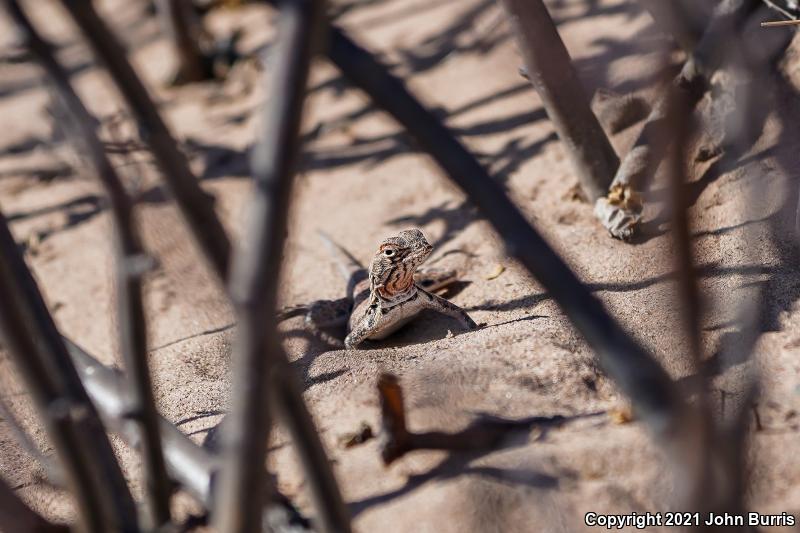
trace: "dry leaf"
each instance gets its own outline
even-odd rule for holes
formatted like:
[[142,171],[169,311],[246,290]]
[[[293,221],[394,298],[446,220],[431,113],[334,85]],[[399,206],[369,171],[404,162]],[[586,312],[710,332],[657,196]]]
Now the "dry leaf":
[[631,406],[625,406],[619,407],[612,409],[609,413],[609,417],[612,423],[619,425],[627,424],[633,420],[634,416],[630,407]]
[[488,280],[492,280],[497,278],[505,271],[505,267],[501,264],[497,263],[492,271],[486,278]]
[[595,204],[595,214],[614,237],[624,240],[630,239],[634,234],[642,218],[643,204],[641,196],[628,185],[622,184],[617,184],[611,187],[607,196],[599,198]]
[[643,203],[640,194],[633,190],[629,185],[618,184],[611,187],[607,196],[608,203],[612,205],[621,207],[628,211],[635,213],[640,213],[643,209]]

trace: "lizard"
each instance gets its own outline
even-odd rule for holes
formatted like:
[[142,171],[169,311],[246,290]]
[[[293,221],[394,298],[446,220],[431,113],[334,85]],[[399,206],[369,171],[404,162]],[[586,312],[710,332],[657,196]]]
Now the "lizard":
[[433,248],[419,229],[408,229],[381,241],[368,269],[364,269],[350,254],[320,231],[320,236],[334,256],[340,271],[348,282],[346,297],[335,300],[319,300],[311,304],[288,307],[278,312],[278,321],[305,314],[305,324],[329,341],[341,345],[341,341],[333,340],[318,329],[346,325],[348,333],[343,344],[348,349],[357,348],[363,341],[384,339],[412,320],[424,309],[430,309],[457,319],[465,329],[476,329],[477,325],[462,308],[433,293],[457,280],[455,271],[433,268],[419,269],[420,265],[431,255]]

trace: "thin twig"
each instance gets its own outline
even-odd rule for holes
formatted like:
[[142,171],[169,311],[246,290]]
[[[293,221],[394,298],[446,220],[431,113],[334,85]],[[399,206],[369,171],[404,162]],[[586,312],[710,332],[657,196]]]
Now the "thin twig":
[[769,21],[760,23],[761,27],[772,27],[791,26],[795,26],[800,25],[800,20],[786,20],[784,21]]
[[793,13],[785,9],[777,4],[771,0],[762,0],[763,3],[772,10],[776,11],[788,19],[794,19],[797,17],[797,13]]
[[143,151],[147,150],[146,146],[134,141],[112,141],[103,143],[104,149],[106,153],[115,154],[129,154],[135,151]]
[[[464,429],[455,433],[446,433],[437,431],[418,433],[409,431],[406,425],[406,416],[402,389],[396,376],[386,373],[379,376],[377,385],[381,408],[381,455],[386,466],[413,450],[441,450],[465,452],[478,451],[490,451],[496,448],[500,443],[516,434],[527,434],[533,427],[557,427],[567,421],[568,417],[558,415],[547,417],[533,417],[517,420],[493,418],[478,418]],[[604,413],[593,413],[579,417],[599,416]]]
[[187,161],[160,115],[147,90],[127,59],[124,49],[96,12],[90,0],[60,0],[62,4],[86,37],[94,52],[102,61],[138,123],[143,139],[148,145],[177,204],[201,250],[222,280],[227,279],[230,250],[230,243],[223,227],[214,210],[212,197],[200,188],[197,178],[191,171]]
[[170,521],[170,484],[167,476],[158,433],[158,419],[147,357],[147,341],[141,280],[148,262],[133,221],[133,205],[120,178],[106,155],[95,130],[95,121],[71,86],[68,75],[55,58],[52,46],[41,37],[14,0],[9,0],[14,21],[25,31],[27,47],[43,67],[53,85],[56,98],[66,118],[66,128],[71,131],[70,138],[104,188],[110,203],[115,235],[116,287],[121,350],[128,371],[129,381],[128,387],[130,402],[128,416],[138,421],[142,432],[144,476],[149,506],[156,528]]
[[238,337],[234,352],[235,368],[232,409],[223,432],[224,467],[214,521],[220,532],[260,531],[258,504],[264,497],[267,481],[260,466],[264,464],[267,440],[271,427],[268,399],[268,385],[273,387],[270,397],[281,409],[300,453],[316,505],[321,529],[330,532],[349,532],[349,519],[323,450],[289,368],[277,334],[274,315],[277,301],[277,283],[280,273],[291,188],[299,146],[299,131],[309,67],[322,26],[323,4],[322,0],[295,0],[281,4],[278,41],[275,47],[275,61],[270,73],[269,104],[265,111],[265,130],[253,151],[252,170],[256,186],[249,210],[249,216],[244,241],[234,260],[230,286],[230,292],[238,318]]

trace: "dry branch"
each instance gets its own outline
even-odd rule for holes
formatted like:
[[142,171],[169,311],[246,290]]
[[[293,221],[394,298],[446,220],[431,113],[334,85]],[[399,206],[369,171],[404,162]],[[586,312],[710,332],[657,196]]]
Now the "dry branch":
[[791,26],[795,26],[800,25],[800,20],[786,20],[782,21],[772,21],[762,22],[761,25],[763,27],[772,27]]
[[152,519],[157,527],[170,522],[170,485],[166,472],[158,432],[158,417],[153,394],[147,355],[147,343],[141,279],[149,262],[140,241],[133,217],[133,204],[120,178],[105,153],[103,144],[96,135],[95,121],[71,86],[68,75],[55,58],[52,46],[41,37],[14,0],[10,0],[11,12],[16,23],[24,31],[27,46],[34,58],[42,65],[52,84],[55,98],[66,120],[65,129],[71,133],[68,138],[73,142],[89,168],[104,188],[110,203],[115,236],[116,287],[121,350],[128,372],[129,410],[127,416],[139,422],[144,444],[141,448],[147,497]]
[[456,433],[432,432],[417,433],[409,431],[406,425],[405,409],[402,389],[396,376],[385,373],[379,376],[377,385],[381,408],[381,432],[380,436],[382,460],[387,466],[407,453],[416,450],[441,450],[467,452],[474,451],[489,451],[494,449],[501,443],[513,435],[525,432],[536,426],[557,426],[566,421],[566,417],[559,415],[548,417],[535,417],[519,420],[493,419],[477,419],[464,429]]
[[797,19],[798,15],[797,9],[787,9],[788,6],[782,6],[772,0],[762,0],[763,3],[772,10],[776,11],[786,18],[792,20],[780,22],[795,22],[796,25],[795,19]]
[[299,132],[309,67],[322,26],[323,4],[322,0],[297,0],[282,3],[278,23],[279,32],[268,92],[271,98],[265,112],[265,130],[253,149],[252,166],[255,186],[243,242],[233,262],[230,291],[238,319],[238,336],[234,350],[234,380],[232,408],[223,431],[224,466],[214,521],[220,532],[260,531],[260,514],[257,506],[267,491],[267,480],[260,466],[264,464],[267,440],[272,425],[268,399],[273,400],[281,410],[298,447],[316,505],[320,528],[325,531],[347,532],[350,528],[348,516],[317,434],[289,368],[277,334],[274,315],[277,302],[277,285],[281,267],[289,201],[299,147]]
[[670,148],[670,144],[664,133],[667,109],[671,102],[686,101],[684,108],[687,112],[693,109],[708,89],[711,76],[724,59],[728,42],[758,4],[758,0],[724,0],[717,8],[701,39],[675,80],[667,86],[655,105],[633,147],[623,160],[616,174],[606,197],[598,199],[595,205],[595,214],[613,237],[628,240],[633,237],[641,220],[641,205],[637,202],[629,203],[618,201],[619,197],[637,197],[649,178],[653,175]]
[[[172,480],[201,502],[206,509],[211,510],[213,506],[220,465],[219,457],[199,446],[166,419],[159,417],[160,435],[168,472]],[[141,437],[135,422],[126,417],[126,402],[121,392],[125,377],[119,371],[106,367],[74,343],[65,338],[65,344],[82,381],[108,427],[135,449],[141,449]],[[270,526],[272,533],[300,533],[307,530],[306,520],[298,514],[285,497],[276,492],[260,506],[264,522]]]
[[[792,112],[784,117],[780,97],[781,72],[776,66],[793,40],[793,32],[782,30],[765,34],[760,31],[743,31],[742,39],[729,40],[727,70],[731,92],[737,93],[730,98],[738,105],[729,111],[736,119],[724,121],[725,135],[731,148],[731,156],[725,155],[731,162],[739,155],[748,152],[763,133],[764,124],[768,117],[778,118],[782,128],[793,127]],[[738,412],[717,426],[710,445],[713,450],[711,467],[715,473],[711,504],[714,512],[742,513],[746,511],[749,470],[747,466],[747,441],[750,435],[753,407],[759,388],[755,369],[750,369],[739,389],[744,400],[740,402]],[[753,356],[767,303],[758,300],[744,302],[741,312],[740,337],[747,348],[743,356],[743,363],[749,361]],[[744,211],[763,202],[767,193],[763,187],[756,187],[749,198],[742,199]],[[746,245],[755,259],[759,253],[757,243],[746,241]],[[763,7],[752,19],[759,21],[767,10]],[[793,253],[788,256],[792,262],[797,259]],[[733,350],[741,350],[743,346],[736,346]],[[791,99],[797,95],[792,91]]]
[[222,280],[227,279],[230,250],[230,243],[223,227],[216,215],[213,205],[214,199],[200,188],[197,178],[191,171],[187,161],[160,115],[147,90],[127,59],[124,48],[96,12],[90,0],[61,0],[62,4],[86,37],[94,52],[101,60],[125,100],[140,129],[143,139],[148,145],[160,169],[167,185],[201,250]]
[[[745,400],[730,423],[717,423],[713,420],[706,389],[711,387],[710,376],[699,367],[702,357],[700,331],[702,320],[702,304],[692,259],[690,221],[688,213],[688,189],[685,182],[686,139],[691,137],[691,116],[688,101],[679,99],[685,94],[677,92],[667,106],[665,127],[674,146],[666,162],[670,181],[672,220],[680,292],[682,297],[682,310],[695,362],[695,370],[703,379],[699,386],[688,393],[697,395],[694,412],[695,430],[684,435],[684,461],[680,467],[678,483],[684,482],[685,504],[704,514],[711,512],[739,515],[745,513],[745,496],[747,488],[745,447],[749,429],[750,408],[757,389],[754,376],[746,376],[744,391]],[[760,121],[754,121],[752,117],[767,117],[772,101],[774,65],[789,43],[789,36],[769,42],[751,32],[741,31],[741,38],[727,38],[724,65],[728,76],[725,89],[731,92],[744,92],[744,98],[729,97],[739,105],[724,110],[733,117],[725,117],[725,138],[737,154],[746,153],[761,133]],[[751,323],[741,329],[752,329],[753,346],[758,319],[757,314],[750,311]],[[727,528],[709,528],[713,531],[723,531]]]
[[605,194],[619,164],[619,160],[609,140],[589,105],[589,101],[573,67],[569,54],[542,0],[499,0],[507,13],[523,58],[528,78],[536,89],[549,118],[553,124],[571,160],[586,195],[593,201]]
[[57,452],[69,486],[78,503],[78,514],[86,531],[97,532],[117,531],[138,532],[136,508],[103,427],[91,402],[88,398],[35,282],[8,227],[5,217],[0,213],[0,295],[0,333],[4,346],[20,371],[50,438]]
[[[703,354],[701,333],[702,321],[702,307],[692,247],[689,195],[687,185],[687,162],[688,144],[693,128],[692,110],[695,103],[686,91],[671,91],[665,109],[664,124],[655,143],[672,146],[665,163],[669,181],[672,238],[683,329],[688,345],[690,368],[695,372],[699,371]],[[706,392],[706,383],[688,392],[696,398],[686,416],[684,429],[676,439],[676,451],[672,458],[673,479],[676,484],[679,501],[673,503],[678,506],[696,512],[708,512],[706,495],[711,486],[711,444],[713,437],[713,422]]]

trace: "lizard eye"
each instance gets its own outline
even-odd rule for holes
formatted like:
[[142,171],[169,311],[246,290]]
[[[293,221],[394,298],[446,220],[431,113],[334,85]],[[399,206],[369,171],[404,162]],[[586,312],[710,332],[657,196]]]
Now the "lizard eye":
[[383,251],[384,255],[385,255],[388,257],[395,255],[395,250],[390,248]]

